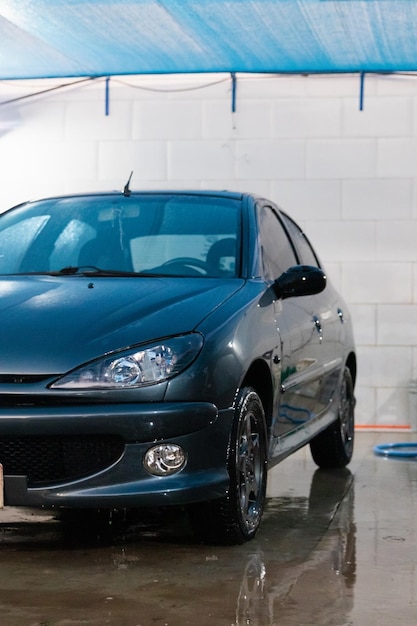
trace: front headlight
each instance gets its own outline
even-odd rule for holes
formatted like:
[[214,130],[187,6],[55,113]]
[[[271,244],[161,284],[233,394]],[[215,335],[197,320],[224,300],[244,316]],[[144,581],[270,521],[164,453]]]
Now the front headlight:
[[65,375],[52,384],[50,388],[59,389],[106,389],[135,388],[166,380],[178,374],[190,365],[197,356],[203,346],[203,339],[201,335],[196,333],[170,338],[123,351],[111,354],[82,366]]

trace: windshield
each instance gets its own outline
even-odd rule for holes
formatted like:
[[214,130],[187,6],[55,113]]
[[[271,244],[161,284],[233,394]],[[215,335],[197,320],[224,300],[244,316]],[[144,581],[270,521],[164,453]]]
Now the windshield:
[[0,216],[0,274],[52,273],[61,272],[67,274],[95,272],[103,270],[124,273],[135,273],[148,275],[234,277],[240,274],[240,201],[231,198],[180,194],[110,195],[51,199],[23,205]]

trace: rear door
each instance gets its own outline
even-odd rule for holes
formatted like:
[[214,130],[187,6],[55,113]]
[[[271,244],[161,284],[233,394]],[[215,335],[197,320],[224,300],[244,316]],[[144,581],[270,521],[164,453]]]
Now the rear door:
[[[320,294],[316,296],[296,297],[275,301],[275,331],[279,334],[281,345],[281,384],[280,405],[275,409],[273,435],[280,436],[301,427],[324,410],[326,402],[321,393],[323,370],[325,366],[325,350],[323,350],[323,333]],[[257,207],[258,224],[264,277],[269,281],[273,281],[290,267],[303,262],[298,251],[284,226],[281,216],[277,209],[270,205],[264,204]],[[318,261],[314,259],[310,264],[318,265]]]
[[[343,365],[344,321],[343,303],[328,279],[326,288],[323,292],[308,298],[298,298],[298,304],[306,305],[307,314],[312,316],[311,320],[316,331],[315,338],[317,344],[317,333],[320,347],[317,353],[317,361],[311,368],[311,373],[312,382],[308,384],[314,398],[314,408],[313,417],[325,411],[329,406],[336,390],[341,369]],[[322,267],[319,260],[307,237],[296,223],[285,214],[279,213],[286,229],[289,233],[299,259],[302,264]]]

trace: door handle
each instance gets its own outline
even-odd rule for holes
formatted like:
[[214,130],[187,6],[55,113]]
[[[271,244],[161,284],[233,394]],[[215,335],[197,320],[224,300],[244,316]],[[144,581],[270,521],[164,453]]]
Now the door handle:
[[323,331],[321,321],[319,317],[315,315],[313,318],[314,325],[316,329],[320,336],[320,341],[322,341],[322,335]]

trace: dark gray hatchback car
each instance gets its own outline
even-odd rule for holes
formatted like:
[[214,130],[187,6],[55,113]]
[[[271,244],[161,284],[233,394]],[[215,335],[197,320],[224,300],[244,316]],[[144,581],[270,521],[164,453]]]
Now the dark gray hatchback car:
[[65,509],[185,506],[201,539],[212,542],[241,543],[252,538],[260,526],[265,500],[267,469],[309,442],[315,462],[321,467],[340,468],[349,463],[353,450],[356,361],[350,316],[346,305],[328,281],[313,249],[300,228],[271,201],[249,194],[210,191],[132,192],[127,188],[122,192],[57,197],[21,204],[0,216],[0,322],[2,350],[0,360],[0,460],[4,469],[4,504]]

